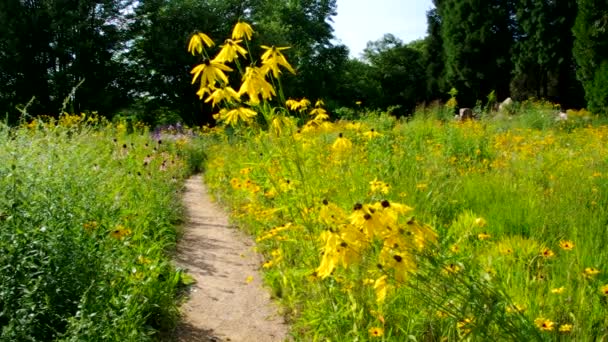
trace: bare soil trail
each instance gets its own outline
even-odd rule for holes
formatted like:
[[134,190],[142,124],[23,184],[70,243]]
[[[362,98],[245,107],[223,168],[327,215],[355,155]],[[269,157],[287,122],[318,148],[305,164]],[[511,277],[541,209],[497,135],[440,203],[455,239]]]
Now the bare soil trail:
[[177,246],[176,263],[187,271],[197,282],[192,286],[187,300],[182,306],[182,320],[175,333],[175,341],[219,341],[246,342],[283,341],[287,339],[288,328],[271,299],[268,291],[263,287],[259,270],[262,258],[254,252],[254,242],[250,237],[230,226],[226,213],[211,201],[201,176],[194,176],[185,183],[184,204],[187,210],[187,220],[182,237]]

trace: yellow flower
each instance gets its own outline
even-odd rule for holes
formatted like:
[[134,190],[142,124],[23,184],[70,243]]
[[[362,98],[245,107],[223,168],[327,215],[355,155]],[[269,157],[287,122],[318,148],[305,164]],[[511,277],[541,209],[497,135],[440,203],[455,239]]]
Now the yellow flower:
[[535,324],[540,330],[545,331],[552,331],[554,328],[555,323],[545,318],[536,318],[534,322]]
[[194,34],[191,38],[189,42],[188,49],[188,51],[192,53],[192,55],[195,55],[195,53],[201,54],[203,49],[203,44],[208,45],[206,46],[210,47],[214,46],[214,42],[205,34],[199,32]]
[[247,67],[245,73],[243,77],[243,83],[242,83],[238,93],[240,97],[241,96],[246,93],[249,97],[251,103],[256,104],[261,103],[259,98],[261,94],[262,99],[267,100],[272,98],[272,96],[276,96],[275,91],[271,84],[267,82],[264,76],[263,72],[261,72],[260,68],[252,67]]
[[280,72],[279,65],[285,68],[294,75],[295,71],[289,63],[281,52],[283,50],[289,49],[289,47],[276,47],[274,46],[270,47],[262,45],[261,47],[266,50],[261,57],[262,61],[262,64],[268,67],[272,71],[275,78],[279,76]]
[[213,61],[218,63],[222,63],[231,62],[238,57],[240,53],[244,58],[247,53],[245,49],[238,44],[243,40],[237,40],[235,41],[230,39],[226,39],[224,44],[220,46],[222,48],[218,54]]
[[370,140],[376,137],[380,137],[381,135],[381,134],[377,132],[372,128],[370,131],[363,133],[363,135],[366,139]]
[[235,26],[232,33],[232,38],[233,40],[240,39],[244,37],[248,38],[246,39],[251,41],[252,35],[254,32],[251,26],[248,24],[244,22],[239,21]]
[[471,318],[467,318],[462,321],[457,322],[457,327],[463,334],[467,334],[470,333],[471,329],[470,328],[473,321]]
[[562,326],[561,324],[558,330],[560,332],[565,332],[563,333],[570,332],[571,332],[573,328],[573,325],[569,324],[563,324]]
[[339,136],[336,140],[332,145],[332,149],[335,151],[346,151],[351,149],[352,147],[352,142],[347,138],[343,137],[342,133],[339,133]]
[[121,225],[117,225],[115,230],[113,230],[110,234],[113,238],[120,239],[122,239],[127,236],[131,234],[133,232],[129,229],[128,229]]
[[372,193],[379,192],[383,194],[388,194],[390,187],[389,185],[381,181],[378,181],[376,177],[374,180],[370,182],[370,186],[371,190]]
[[559,246],[564,250],[569,251],[573,249],[574,247],[574,243],[571,241],[567,240],[563,240],[559,242]]
[[271,260],[266,262],[261,266],[264,268],[271,268],[273,265],[273,261]]
[[311,104],[309,100],[305,98],[304,98],[299,101],[291,99],[287,100],[286,104],[290,110],[299,111],[303,111],[307,109],[310,105]]
[[600,273],[600,271],[598,269],[590,267],[586,267],[583,273],[583,275],[588,278],[589,278],[594,276]]
[[600,293],[604,296],[608,296],[608,284],[601,286],[600,289]]
[[417,190],[424,190],[428,188],[428,184],[424,183],[420,183],[416,185]]
[[387,275],[383,275],[374,282],[374,288],[376,296],[376,302],[380,304],[381,303],[383,303],[385,299],[387,294],[388,286],[386,281],[387,277]]
[[565,288],[565,287],[562,286],[562,287],[551,289],[551,293],[556,294],[560,294],[564,292]]
[[201,89],[207,87],[213,87],[217,81],[221,81],[225,84],[228,84],[228,79],[224,72],[224,71],[231,72],[232,70],[231,68],[223,64],[208,60],[206,60],[201,64],[195,66],[190,73],[194,75],[192,81],[193,85],[201,74]]
[[231,87],[227,86],[227,87],[215,89],[207,98],[205,101],[207,103],[213,100],[212,105],[214,107],[223,100],[229,101],[232,100],[239,101],[239,96],[237,92]]
[[370,335],[371,335],[374,337],[381,337],[384,335],[384,331],[382,328],[378,327],[373,327],[368,330]]
[[229,111],[224,110],[224,112],[220,111],[220,115],[219,119],[229,125],[235,126],[239,121],[250,122],[252,117],[256,117],[257,113],[249,108],[239,107],[240,108],[233,109]]
[[321,107],[325,105],[324,101],[320,99],[318,99],[315,103],[315,107]]
[[544,248],[542,251],[541,255],[546,258],[550,258],[554,256],[554,252],[550,249],[548,248]]
[[478,235],[478,239],[481,240],[486,240],[490,238],[492,236],[489,234],[485,233],[481,233],[479,234]]
[[483,218],[480,217],[475,219],[475,224],[480,227],[485,227],[487,225],[487,221]]

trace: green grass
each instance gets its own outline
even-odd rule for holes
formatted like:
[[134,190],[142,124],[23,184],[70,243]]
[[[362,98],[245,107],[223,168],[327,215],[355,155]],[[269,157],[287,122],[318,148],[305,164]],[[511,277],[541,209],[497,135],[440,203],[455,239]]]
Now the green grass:
[[171,328],[177,319],[176,293],[180,282],[180,272],[172,265],[168,253],[176,243],[175,225],[182,218],[179,195],[183,177],[187,176],[191,167],[187,162],[190,152],[178,142],[155,142],[143,128],[132,134],[125,134],[124,127],[100,123],[94,126],[82,123],[78,116],[64,116],[61,121],[52,124],[37,122],[18,128],[0,127],[0,341],[143,341],[153,339],[157,331]]

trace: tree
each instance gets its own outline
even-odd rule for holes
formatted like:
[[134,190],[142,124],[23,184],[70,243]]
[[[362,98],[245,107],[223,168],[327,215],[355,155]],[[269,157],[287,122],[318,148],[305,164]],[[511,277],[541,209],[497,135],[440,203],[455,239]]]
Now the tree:
[[476,100],[485,98],[491,91],[495,90],[499,98],[507,96],[509,92],[509,85],[511,68],[510,51],[513,42],[511,18],[509,8],[511,2],[502,0],[445,0],[438,3],[438,12],[441,18],[441,28],[445,57],[446,77],[450,87],[456,87],[459,92],[459,102],[466,106],[473,106]]
[[512,61],[514,65],[513,78],[511,85],[511,92],[513,97],[520,100],[532,97],[549,99],[570,106],[581,105],[581,99],[576,95],[581,93],[580,89],[580,84],[575,78],[574,58],[572,54],[573,38],[571,31],[576,15],[576,0],[555,1],[541,0],[518,0],[515,7],[516,29]]
[[443,39],[441,33],[441,17],[438,12],[439,0],[434,1],[436,7],[427,12],[427,22],[428,24],[425,48],[423,51],[423,63],[426,67],[426,93],[425,100],[430,101],[442,98],[447,91],[445,83],[445,55],[443,49]]
[[67,1],[61,0],[32,0],[28,1],[8,0],[0,3],[0,18],[4,24],[0,31],[0,45],[3,51],[0,55],[0,107],[15,118],[15,105],[27,102],[32,96],[36,96],[36,103],[28,109],[31,114],[42,113],[56,115],[62,108],[64,99],[81,80],[85,80],[70,101],[71,110],[89,110],[112,111],[125,102],[124,92],[116,78],[121,71],[119,63],[113,59],[114,53],[122,48],[121,44],[120,9],[125,5],[116,0]]
[[417,104],[424,100],[426,83],[423,65],[423,55],[420,49],[414,49],[406,45],[404,45],[402,41],[391,34],[386,34],[382,39],[375,42],[369,42],[364,52],[364,58],[372,67],[372,73],[377,82],[381,84],[382,90],[381,94],[375,102],[377,107],[384,108],[391,106],[400,106],[401,108],[397,114],[405,115],[411,113]]
[[584,0],[578,0],[578,13],[573,30],[575,39],[573,52],[578,66],[577,75],[583,86],[589,110],[596,112],[608,113],[608,3],[604,1]]

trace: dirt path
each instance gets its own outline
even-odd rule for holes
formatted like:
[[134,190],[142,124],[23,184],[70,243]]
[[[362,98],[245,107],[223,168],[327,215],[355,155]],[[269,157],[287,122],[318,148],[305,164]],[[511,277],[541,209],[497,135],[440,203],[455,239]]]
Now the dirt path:
[[271,301],[269,293],[262,285],[259,272],[260,258],[253,250],[254,242],[244,234],[230,226],[226,215],[218,206],[211,202],[200,175],[187,179],[184,203],[187,209],[188,219],[183,236],[178,244],[176,260],[178,265],[186,269],[197,282],[192,287],[187,301],[182,307],[182,322],[176,331],[177,341],[284,341],[287,336],[287,327]]

